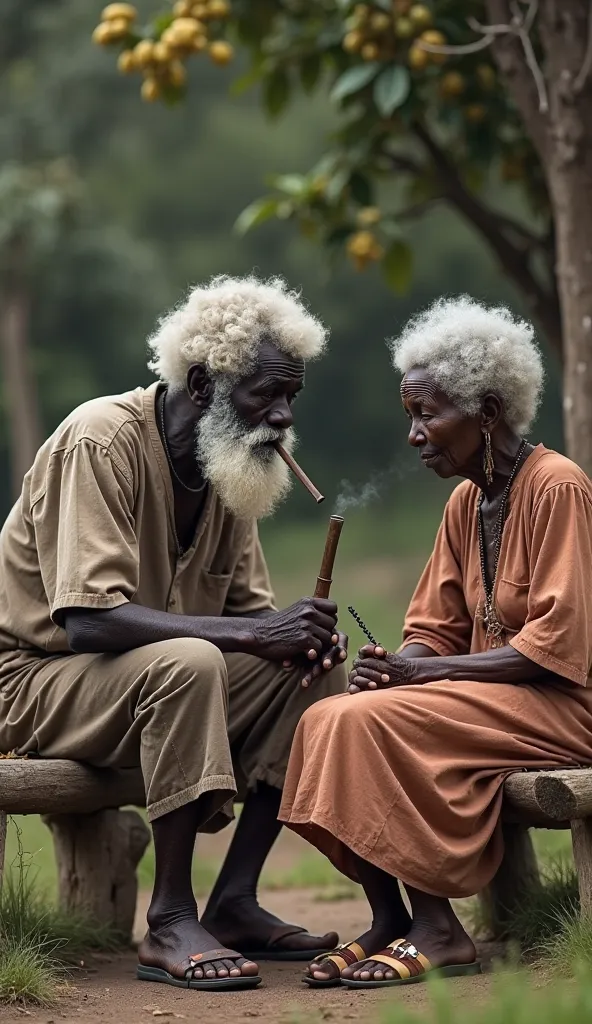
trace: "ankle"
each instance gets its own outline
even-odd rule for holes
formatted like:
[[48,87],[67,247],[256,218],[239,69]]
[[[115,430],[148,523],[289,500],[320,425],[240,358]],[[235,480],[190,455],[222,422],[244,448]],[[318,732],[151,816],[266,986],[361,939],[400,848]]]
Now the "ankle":
[[257,894],[256,889],[249,886],[239,885],[228,886],[213,899],[209,901],[208,910],[214,908],[218,911],[223,910],[233,912],[238,908],[251,907],[258,906]]
[[195,900],[190,898],[181,902],[162,902],[153,900],[147,912],[147,924],[151,932],[166,930],[185,921],[195,921],[198,916],[197,906]]

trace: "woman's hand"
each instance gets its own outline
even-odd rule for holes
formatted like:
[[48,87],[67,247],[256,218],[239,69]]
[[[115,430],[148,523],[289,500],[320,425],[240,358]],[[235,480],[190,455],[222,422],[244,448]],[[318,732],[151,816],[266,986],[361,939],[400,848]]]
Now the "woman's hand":
[[360,649],[349,676],[349,693],[353,694],[366,690],[376,690],[411,683],[415,674],[414,660],[388,653],[382,647],[369,644]]

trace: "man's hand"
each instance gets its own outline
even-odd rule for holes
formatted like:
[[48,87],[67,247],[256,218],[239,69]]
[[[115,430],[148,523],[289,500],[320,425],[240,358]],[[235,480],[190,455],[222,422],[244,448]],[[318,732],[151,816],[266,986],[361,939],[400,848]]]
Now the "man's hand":
[[307,671],[302,680],[302,686],[306,688],[319,676],[324,672],[330,671],[337,665],[345,661],[347,657],[348,641],[347,635],[341,632],[335,632],[331,639],[331,646],[329,650],[325,652],[317,659],[312,668]]
[[349,693],[354,694],[366,690],[377,690],[412,683],[415,672],[413,659],[403,658],[396,654],[387,653],[382,647],[369,644],[360,649],[349,676]]
[[302,598],[286,609],[267,616],[256,622],[253,653],[266,660],[279,662],[296,661],[300,655],[311,662],[325,652],[328,659],[335,645],[337,614],[337,605],[329,600],[310,598]]

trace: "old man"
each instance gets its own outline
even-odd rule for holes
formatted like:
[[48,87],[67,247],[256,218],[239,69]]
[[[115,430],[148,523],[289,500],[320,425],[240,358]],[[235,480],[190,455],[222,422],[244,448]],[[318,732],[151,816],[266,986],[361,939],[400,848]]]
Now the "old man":
[[[217,278],[191,290],[185,302],[162,319],[150,342],[158,383],[119,396],[96,399],[75,410],[41,448],[0,535],[0,749],[119,767],[141,766],[155,849],[155,885],[148,916],[149,930],[139,950],[139,978],[205,988],[249,986],[259,983],[256,955],[301,959],[336,944],[334,932],[317,938],[259,908],[256,892],[259,873],[280,829],[277,816],[292,736],[303,712],[313,701],[345,690],[346,637],[336,631],[336,605],[307,597],[277,612],[257,531],[257,519],[270,513],[289,490],[288,472],[273,444],[293,445],[292,404],[304,384],[304,361],[319,356],[326,345],[326,330],[282,280]],[[230,820],[237,795],[245,804],[227,856],[201,922],[190,885],[196,833],[217,831]]]

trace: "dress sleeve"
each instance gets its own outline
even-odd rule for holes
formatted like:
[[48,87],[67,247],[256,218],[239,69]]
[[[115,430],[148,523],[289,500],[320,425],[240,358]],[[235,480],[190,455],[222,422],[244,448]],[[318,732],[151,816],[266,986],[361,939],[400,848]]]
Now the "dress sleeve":
[[263,610],[275,610],[274,596],[266,563],[260,542],[256,521],[247,533],[244,548],[234,571],[225,602],[224,614],[230,616],[245,616]]
[[533,513],[534,517],[526,623],[518,634],[509,641],[512,646],[535,663],[577,684],[586,685],[592,660],[592,504],[589,496],[580,485],[565,481],[546,490]]
[[130,601],[137,589],[139,577],[139,559],[133,512],[133,489],[130,472],[116,455],[92,441],[81,440],[68,451],[55,454],[50,461],[44,492],[31,509],[43,580],[52,619],[59,626],[63,625],[63,610],[75,607],[110,609]]
[[412,598],[404,622],[402,648],[415,643],[426,645],[439,656],[452,656],[468,654],[470,650],[473,623],[465,602],[460,554],[460,543],[463,507],[457,495],[453,494],[445,509],[443,520],[438,531],[433,551]]

